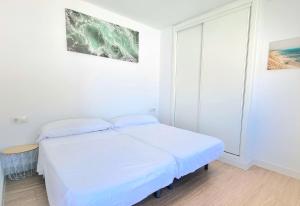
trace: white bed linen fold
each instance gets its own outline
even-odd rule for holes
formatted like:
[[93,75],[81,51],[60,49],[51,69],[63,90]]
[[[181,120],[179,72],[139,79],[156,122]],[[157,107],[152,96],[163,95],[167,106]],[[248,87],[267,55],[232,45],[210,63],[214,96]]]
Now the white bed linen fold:
[[172,156],[158,149],[149,146],[126,135],[119,134],[113,131],[105,131],[61,138],[47,139],[40,142],[38,168],[38,173],[44,175],[49,202],[51,206],[127,206],[135,204],[157,190],[171,184],[176,174],[176,163]]
[[183,176],[193,172],[203,166],[219,158],[223,154],[224,148],[224,143],[220,140],[216,138],[209,136],[185,130],[157,123],[158,124],[148,124],[136,126],[132,126],[116,129],[118,132],[129,135],[147,144],[151,145],[169,153],[174,157],[177,163],[178,167],[177,173],[176,177],[179,178]]

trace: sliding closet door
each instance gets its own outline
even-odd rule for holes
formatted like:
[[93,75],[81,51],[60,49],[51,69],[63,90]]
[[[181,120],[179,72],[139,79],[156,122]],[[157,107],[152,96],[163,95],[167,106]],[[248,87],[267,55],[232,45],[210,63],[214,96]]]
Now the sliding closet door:
[[225,151],[234,154],[239,155],[240,147],[241,124],[244,95],[244,89],[246,70],[246,64],[248,37],[250,9],[246,9],[206,22],[203,26],[203,48],[201,72],[199,120],[199,132],[218,137],[224,141],[225,145]]
[[202,29],[202,25],[197,26],[180,31],[177,33],[176,52],[176,64],[175,97],[174,126],[185,129],[193,131],[197,131],[198,123],[199,94],[200,60],[201,55]]

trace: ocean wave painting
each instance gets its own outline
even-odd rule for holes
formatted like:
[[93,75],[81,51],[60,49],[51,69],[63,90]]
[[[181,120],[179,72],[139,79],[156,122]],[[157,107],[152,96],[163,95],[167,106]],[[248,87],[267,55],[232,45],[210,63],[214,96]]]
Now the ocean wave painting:
[[281,41],[273,42],[270,45],[270,49],[268,63],[268,70],[288,69],[293,68],[300,68],[300,38],[293,38],[295,39],[290,39]]
[[139,32],[114,24],[83,14],[79,12],[68,9],[65,9],[66,27],[67,46],[67,50],[70,51],[115,59],[132,62],[139,62]]

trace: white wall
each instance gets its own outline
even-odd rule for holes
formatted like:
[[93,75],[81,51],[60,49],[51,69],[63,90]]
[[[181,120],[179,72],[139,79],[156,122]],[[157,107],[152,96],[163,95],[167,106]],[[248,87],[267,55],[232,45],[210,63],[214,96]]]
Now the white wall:
[[[143,113],[158,107],[158,96],[160,57],[160,32],[156,30],[139,23],[102,9],[86,2],[75,0],[11,0],[7,1],[0,1],[0,39],[1,43],[0,50],[0,105],[0,149],[7,146],[33,142],[41,125],[47,122],[63,118],[90,116],[98,116],[106,118],[129,113]],[[65,20],[64,8],[70,8],[101,19],[140,31],[140,60],[138,64],[66,51]],[[27,115],[30,123],[18,125],[13,123],[12,118],[22,115]]]
[[172,30],[173,32],[172,27],[164,28],[161,32],[161,54],[160,75],[160,83],[159,104],[159,118],[161,122],[167,124],[171,124],[171,113],[172,107],[171,109],[172,95],[172,80],[173,82],[172,75],[172,47],[173,43],[172,34],[173,36]]
[[300,30],[299,23],[300,15],[299,11],[300,7],[300,0],[264,0],[262,11],[262,23],[260,31],[261,37],[259,44],[260,48],[258,52],[260,57],[255,77],[254,92],[252,103],[250,132],[251,131],[255,148],[253,153],[258,164],[294,176],[300,177],[300,69],[292,69],[277,71],[269,71],[266,69],[268,54],[268,48],[269,42],[291,38],[300,37]]

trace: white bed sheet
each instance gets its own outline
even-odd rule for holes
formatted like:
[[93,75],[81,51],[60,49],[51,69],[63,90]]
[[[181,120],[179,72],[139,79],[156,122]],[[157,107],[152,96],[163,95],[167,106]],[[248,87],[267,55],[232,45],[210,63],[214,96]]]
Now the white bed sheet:
[[138,139],[145,143],[161,149],[162,150],[167,152],[173,156],[176,160],[178,168],[176,178],[179,178],[183,176],[193,172],[203,166],[219,158],[223,154],[224,148],[224,143],[220,140],[216,138],[209,136],[185,130],[169,126],[162,124],[157,123],[155,124],[148,124],[136,126],[132,126],[116,129],[118,132],[129,135]]
[[114,131],[105,131],[61,138],[46,139],[40,142],[38,166],[38,173],[44,175],[49,202],[51,206],[126,206],[135,204],[154,192],[172,183],[176,173],[176,163],[173,157],[157,148],[151,147],[126,135],[119,134]]

